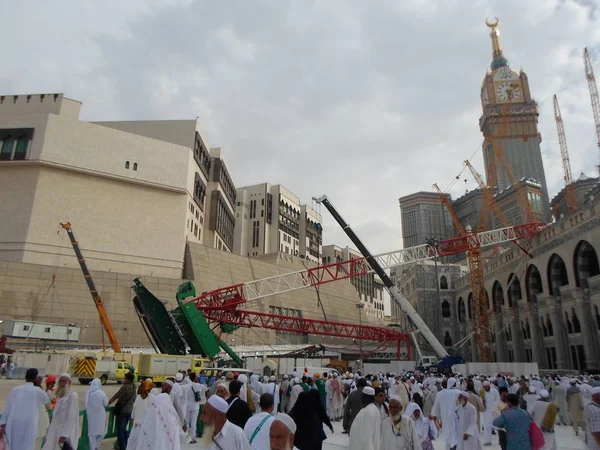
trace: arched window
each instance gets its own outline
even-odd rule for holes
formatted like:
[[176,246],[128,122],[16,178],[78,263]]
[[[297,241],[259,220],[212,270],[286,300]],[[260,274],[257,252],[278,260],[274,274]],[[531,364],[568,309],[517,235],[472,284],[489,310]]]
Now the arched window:
[[450,318],[451,316],[451,312],[450,305],[448,301],[443,301],[442,304],[442,317],[445,318]]
[[444,346],[447,347],[451,347],[452,345],[452,339],[448,330],[445,332],[444,341]]
[[130,167],[130,162],[128,161],[126,161],[125,166],[126,169],[129,169]]
[[572,314],[573,332],[576,333],[581,333],[581,327],[580,322],[575,312],[574,308],[572,308]]
[[139,164],[135,163],[133,165],[133,170],[136,171],[137,171],[138,167],[138,165]]
[[573,327],[571,322],[569,319],[568,313],[565,310],[564,314],[565,318],[565,322],[567,329],[568,334],[573,334]]
[[540,321],[542,328],[543,337],[548,337],[548,330],[547,328],[543,317],[540,317]]
[[443,290],[447,290],[448,288],[448,282],[446,276],[442,276],[440,279],[440,289]]
[[458,319],[460,323],[463,323],[465,320],[465,306],[464,301],[462,297],[460,297],[458,301]]
[[548,330],[548,334],[551,338],[552,337],[554,336],[553,329],[552,321],[550,319],[549,314],[547,314],[546,319],[546,326]]
[[473,295],[471,294],[469,294],[468,299],[467,312],[468,310],[468,318],[469,320],[473,319]]

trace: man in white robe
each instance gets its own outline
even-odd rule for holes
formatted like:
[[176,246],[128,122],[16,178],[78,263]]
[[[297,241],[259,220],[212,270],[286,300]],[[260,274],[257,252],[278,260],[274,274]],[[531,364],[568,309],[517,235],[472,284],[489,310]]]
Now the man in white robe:
[[3,414],[0,420],[0,436],[4,436],[6,442],[11,450],[33,450],[36,442],[36,438],[38,430],[39,414],[40,407],[46,407],[46,409],[50,409],[48,398],[42,389],[34,385],[38,375],[37,369],[29,369],[26,373],[26,383],[11,390],[8,396]]
[[288,392],[290,389],[290,382],[289,377],[287,374],[283,376],[283,381],[281,385],[281,412],[287,413],[288,411],[288,406],[290,397]]
[[204,425],[204,429],[202,439],[204,448],[208,450],[250,450],[250,446],[249,441],[241,428],[227,420],[226,413],[229,405],[225,400],[220,397],[214,395],[210,397],[202,411],[201,419]]
[[171,401],[169,394],[164,393],[148,397],[150,402],[141,424],[131,435],[126,446],[128,450],[146,450],[150,448],[154,449],[169,450],[181,450],[181,444],[180,432],[181,428],[178,415]]
[[297,400],[300,393],[304,391],[301,385],[300,380],[297,376],[293,379],[293,383],[292,390],[290,396],[290,401],[288,407],[288,412],[291,412]]
[[274,407],[274,402],[272,394],[263,394],[260,398],[259,403],[261,411],[249,418],[244,427],[244,432],[250,444],[252,450],[261,450],[268,449],[269,445],[269,431],[271,424],[275,419],[272,415]]
[[330,376],[325,383],[326,401],[326,412],[328,417],[332,420],[334,420],[333,409],[332,405],[333,393],[332,386],[333,374],[331,378]]
[[363,401],[366,405],[358,414],[354,420],[350,429],[349,450],[381,450],[382,425],[382,416],[378,407],[374,404],[375,392],[374,388],[367,386],[363,390]]
[[496,403],[501,399],[498,392],[487,380],[483,384],[485,409],[483,413],[484,442],[485,445],[490,445],[492,441],[493,420],[493,416],[492,414],[496,406]]
[[56,392],[57,397],[59,398],[54,409],[51,422],[43,449],[46,450],[60,450],[64,442],[68,441],[73,448],[77,448],[80,435],[79,410],[79,402],[77,393],[71,389],[71,377],[68,373],[64,373],[59,378],[59,387]]
[[[35,450],[41,450],[43,442],[46,436],[50,423],[48,412],[48,405],[43,405],[39,407],[38,422],[37,433],[36,437]],[[37,387],[42,388],[43,376],[38,376],[33,384]]]
[[269,450],[298,450],[294,446],[295,435],[297,428],[295,421],[288,415],[284,413],[278,413],[270,425],[269,432]]
[[382,422],[382,450],[421,450],[422,446],[416,430],[414,421],[408,416],[402,415],[402,406],[400,402],[400,398],[396,396],[391,396],[389,404],[389,410],[390,416]]
[[[541,450],[556,450],[557,446],[553,428],[547,430],[544,426],[544,422],[547,414],[551,414],[550,419],[554,416],[554,420],[549,420],[553,427],[556,416],[557,407],[549,401],[549,392],[543,388],[540,392],[540,399],[536,401],[535,405],[533,408],[532,419],[539,427],[543,433],[545,443]],[[553,406],[551,410],[548,411],[551,405]]]
[[530,386],[528,390],[528,394],[524,395],[523,398],[527,405],[527,412],[531,415],[533,411],[533,409],[537,401],[540,397],[540,396],[536,394],[536,390],[534,386]]
[[452,377],[447,380],[447,388],[439,392],[436,396],[432,411],[432,418],[440,420],[445,438],[445,449],[449,450],[457,445],[459,440],[457,418],[456,412],[457,408],[457,400],[461,391],[455,388],[456,383],[456,379]]
[[470,394],[464,391],[459,394],[459,405],[457,410],[459,437],[457,445],[457,450],[481,450],[481,445],[479,439],[477,420],[478,411],[469,401]]

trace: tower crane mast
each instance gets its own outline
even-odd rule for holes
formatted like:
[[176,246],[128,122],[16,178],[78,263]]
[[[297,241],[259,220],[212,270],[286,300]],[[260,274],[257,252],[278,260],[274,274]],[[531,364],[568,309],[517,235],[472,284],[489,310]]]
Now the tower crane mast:
[[568,212],[574,212],[577,208],[577,202],[575,190],[575,186],[573,182],[566,138],[563,121],[557,97],[555,94],[553,99],[554,103],[554,112],[558,135],[564,173],[565,189],[565,195]]
[[[598,148],[600,149],[600,100],[590,57],[587,48],[585,48],[583,53],[586,76],[590,93],[590,96],[596,131]],[[600,164],[598,164],[598,170],[600,173]]]

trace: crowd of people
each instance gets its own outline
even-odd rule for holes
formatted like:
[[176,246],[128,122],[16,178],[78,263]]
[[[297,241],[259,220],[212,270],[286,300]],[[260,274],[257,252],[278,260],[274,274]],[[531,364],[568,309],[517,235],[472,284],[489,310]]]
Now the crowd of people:
[[[149,378],[135,385],[133,374],[128,374],[118,392],[109,399],[98,379],[93,380],[85,397],[89,449],[99,450],[106,433],[107,407],[113,404],[117,430],[116,450],[137,450],[146,449],[179,450],[184,444],[201,442],[202,448],[217,450],[320,450],[326,437],[324,425],[334,432],[332,422],[340,421],[344,433],[349,433],[349,450],[432,450],[434,442],[442,432],[446,450],[474,450],[491,445],[497,438],[502,450],[556,449],[554,426],[571,424],[576,435],[582,430],[587,448],[600,450],[600,378],[516,377],[478,375],[441,377],[428,374],[340,374],[336,371],[322,373],[261,376],[227,371],[198,376],[192,371],[177,373],[157,387]],[[35,368],[26,372],[26,383],[11,390],[0,424],[0,434],[10,450],[61,449],[77,448],[80,436],[79,401],[77,394],[71,387],[71,376],[66,373],[57,378],[50,375],[44,381]],[[536,440],[531,428],[539,430],[540,438]]]

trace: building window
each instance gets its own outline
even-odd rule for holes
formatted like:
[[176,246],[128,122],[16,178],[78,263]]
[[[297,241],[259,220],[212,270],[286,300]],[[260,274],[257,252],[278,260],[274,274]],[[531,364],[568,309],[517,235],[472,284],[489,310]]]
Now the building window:
[[443,290],[447,290],[448,288],[448,282],[446,276],[442,276],[440,279],[440,289]]
[[67,334],[70,335],[71,335],[73,330],[69,328],[68,330],[67,328]]
[[15,146],[15,141],[11,136],[7,137],[3,140],[1,149],[0,154],[0,160],[10,160],[12,159],[14,144]]
[[51,329],[50,327],[45,327],[45,333],[50,333]]
[[442,304],[442,317],[445,318],[450,318],[451,316],[451,312],[450,305],[448,301],[443,301]]
[[259,247],[259,242],[260,226],[260,222],[258,221],[254,221],[253,224],[253,232],[252,243],[252,247]]
[[129,169],[130,167],[130,162],[128,161],[126,161],[125,165],[125,169]]
[[133,170],[136,171],[137,171],[138,167],[138,165],[139,164],[135,163],[133,165]]
[[30,326],[28,325],[24,325],[23,327],[23,331],[28,331],[30,330]]

